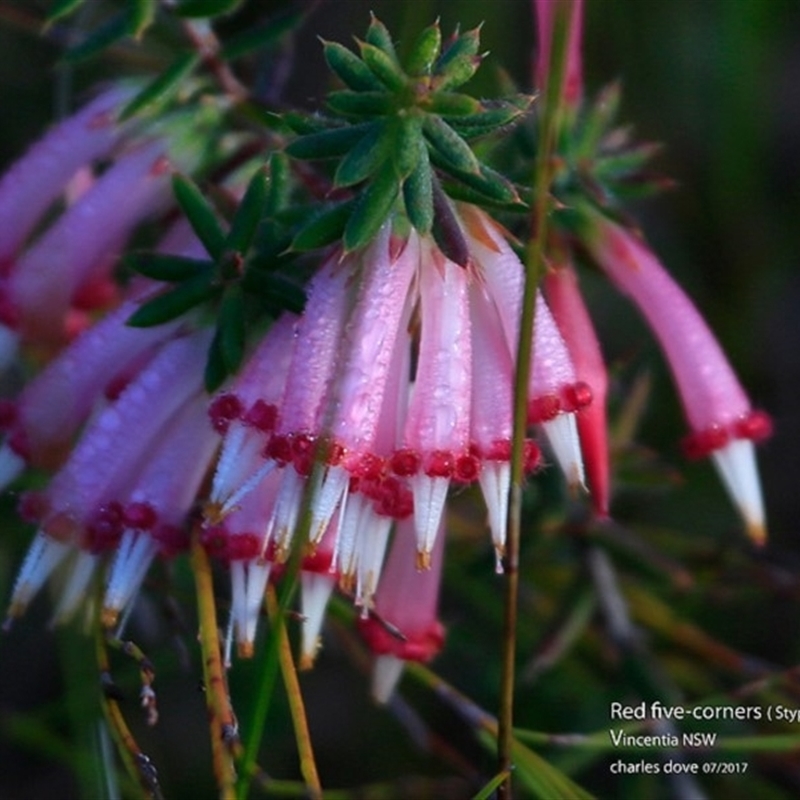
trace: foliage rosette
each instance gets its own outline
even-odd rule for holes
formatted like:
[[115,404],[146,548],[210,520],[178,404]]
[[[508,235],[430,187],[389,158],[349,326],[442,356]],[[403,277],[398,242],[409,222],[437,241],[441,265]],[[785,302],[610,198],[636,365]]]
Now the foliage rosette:
[[481,62],[479,30],[457,31],[444,42],[437,22],[422,31],[404,59],[399,56],[387,28],[374,16],[363,40],[356,39],[357,53],[338,43],[323,41],[326,63],[346,88],[330,92],[327,98],[327,114],[310,117],[292,113],[284,118],[298,136],[286,149],[293,158],[334,162],[331,180],[332,193],[345,198],[334,201],[299,231],[293,242],[297,250],[313,249],[341,239],[346,252],[366,246],[395,207],[402,210],[411,225],[422,235],[432,234],[444,253],[462,263],[466,255],[459,250],[449,198],[469,199],[475,205],[513,207],[520,204],[520,196],[513,183],[481,161],[472,148],[475,141],[512,126],[527,112],[534,98],[520,94],[508,99],[480,101],[459,89],[473,77]]

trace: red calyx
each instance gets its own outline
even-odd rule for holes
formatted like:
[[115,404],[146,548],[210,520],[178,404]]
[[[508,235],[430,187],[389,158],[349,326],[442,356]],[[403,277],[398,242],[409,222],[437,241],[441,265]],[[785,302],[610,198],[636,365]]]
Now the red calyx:
[[227,431],[231,422],[236,419],[241,418],[244,410],[241,401],[235,394],[229,393],[223,393],[214,398],[209,405],[208,413],[213,429],[221,434],[225,434]]

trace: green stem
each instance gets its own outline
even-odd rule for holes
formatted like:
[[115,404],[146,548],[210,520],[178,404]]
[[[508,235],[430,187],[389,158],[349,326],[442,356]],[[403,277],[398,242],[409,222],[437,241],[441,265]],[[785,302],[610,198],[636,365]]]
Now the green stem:
[[533,348],[532,335],[534,322],[536,290],[545,265],[545,246],[549,211],[554,152],[562,108],[563,93],[562,89],[567,51],[567,38],[572,3],[561,0],[555,22],[548,82],[540,125],[540,146],[533,178],[534,194],[531,216],[531,236],[526,257],[525,286],[520,324],[514,391],[514,417],[507,539],[504,567],[506,577],[502,650],[502,666],[498,723],[498,773],[507,773],[508,777],[498,787],[498,800],[512,800],[513,703],[515,682],[516,631],[519,584],[519,553],[521,534],[522,501],[524,488],[523,451],[527,423],[528,381]]
[[317,768],[303,699],[284,619],[279,613],[278,600],[273,586],[267,588],[266,603],[270,620],[274,630],[274,635],[279,641],[279,658],[281,671],[293,722],[301,770],[307,789],[308,800],[321,800],[323,794]]
[[208,707],[213,765],[220,798],[231,800],[234,796],[235,773],[231,751],[226,742],[226,732],[236,730],[222,663],[210,562],[196,532],[193,538],[191,557],[197,596],[200,641],[203,663],[203,674]]

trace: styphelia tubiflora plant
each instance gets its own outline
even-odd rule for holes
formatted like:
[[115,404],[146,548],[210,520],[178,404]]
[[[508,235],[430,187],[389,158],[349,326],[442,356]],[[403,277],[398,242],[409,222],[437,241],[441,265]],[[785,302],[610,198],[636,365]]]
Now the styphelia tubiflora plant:
[[[354,50],[323,40],[324,57],[340,87],[329,93],[322,114],[274,113],[263,130],[254,131],[255,105],[243,105],[248,123],[224,114],[243,91],[217,53],[205,54],[213,83],[188,81],[182,94],[164,78],[144,89],[133,84],[107,89],[30,149],[0,182],[1,340],[4,363],[45,344],[50,359],[1,410],[6,439],[0,451],[0,481],[11,486],[29,467],[49,474],[45,487],[21,494],[19,513],[38,528],[11,593],[7,624],[22,614],[53,573],[64,576],[54,621],[67,621],[88,599],[97,625],[119,637],[153,560],[191,551],[200,588],[212,557],[229,571],[228,626],[221,649],[207,603],[199,612],[214,735],[227,737],[229,756],[239,758],[218,668],[258,653],[258,624],[273,583],[281,587],[284,612],[298,583],[301,615],[300,665],[309,668],[317,656],[327,606],[337,590],[355,603],[358,629],[375,658],[374,695],[388,702],[407,662],[427,662],[443,648],[445,630],[436,610],[448,530],[448,497],[466,493],[480,495],[497,573],[518,571],[519,539],[508,522],[519,516],[522,479],[558,464],[572,498],[585,497],[597,520],[613,517],[613,483],[606,410],[609,385],[600,345],[581,295],[578,265],[587,255],[641,310],[668,357],[691,429],[685,448],[690,456],[711,455],[755,543],[764,543],[766,524],[752,444],[771,432],[767,414],[754,411],[698,312],[634,231],[617,221],[625,186],[641,183],[650,147],[635,145],[614,127],[614,89],[593,106],[584,102],[581,57],[583,3],[539,0],[536,79],[544,94],[478,101],[462,89],[482,62],[478,28],[444,38],[434,22],[399,56],[389,30],[375,17]],[[146,248],[127,249],[124,274],[115,269],[127,241],[147,220]],[[210,202],[189,176],[195,172],[215,183]],[[499,151],[516,165],[503,175],[489,164]],[[220,791],[226,787],[225,754],[215,754]],[[246,753],[239,761],[246,791],[254,756]],[[178,63],[169,80],[183,79],[196,61]],[[514,147],[531,138],[536,165]],[[210,30],[188,25],[191,39]]]

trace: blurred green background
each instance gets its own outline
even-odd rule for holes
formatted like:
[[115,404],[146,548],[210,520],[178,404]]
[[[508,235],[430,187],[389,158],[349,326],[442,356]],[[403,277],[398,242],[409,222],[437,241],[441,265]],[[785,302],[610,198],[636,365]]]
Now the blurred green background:
[[[800,514],[800,255],[800,4],[794,0],[586,0],[585,79],[590,95],[611,80],[623,80],[623,120],[632,123],[641,138],[666,144],[655,166],[677,180],[676,189],[633,208],[655,250],[703,310],[756,404],[774,415],[776,436],[759,451],[771,538],[764,552],[752,552],[709,463],[684,463],[677,444],[685,429],[665,365],[634,308],[590,275],[585,289],[613,372],[612,407],[616,415],[644,374],[651,386],[636,439],[641,448],[620,454],[613,515],[631,532],[616,549],[600,537],[617,564],[622,585],[659,673],[680,697],[691,701],[732,690],[757,674],[756,665],[788,668],[800,661],[798,518]],[[417,682],[405,679],[403,699],[391,711],[371,706],[366,679],[348,658],[347,640],[329,630],[318,666],[302,678],[323,785],[334,789],[424,775],[424,783],[391,783],[384,797],[465,797],[493,773],[492,761],[456,714]],[[0,638],[0,796],[7,800],[107,796],[95,773],[98,734],[92,716],[97,680],[92,643],[73,625],[57,632],[47,628],[48,602],[39,600],[25,619]],[[517,724],[544,732],[589,732],[608,728],[608,703],[640,696],[624,653],[595,612],[570,651],[543,675],[529,667],[553,620],[570,608],[583,577],[585,540],[559,528],[574,509],[551,473],[537,480],[527,501],[530,535],[524,543]],[[267,96],[281,83],[284,100],[312,108],[328,84],[317,36],[347,43],[365,30],[372,9],[402,41],[440,15],[443,31],[480,24],[487,57],[477,91],[489,93],[502,66],[521,88],[528,88],[534,35],[529,0],[345,0],[315,2],[294,44],[258,63],[259,88]],[[129,632],[156,663],[161,722],[146,730],[136,706],[136,669],[122,658],[114,660],[115,674],[129,696],[124,708],[141,744],[157,766],[166,797],[212,797],[213,787],[193,623],[191,582],[186,563],[177,563],[171,573],[156,569]],[[58,63],[63,28],[42,39],[35,32],[49,3],[0,1],[0,164],[6,165],[33,140],[68,98],[100,79],[137,68],[137,59],[124,50],[66,72]],[[484,533],[469,525],[476,499],[466,494],[456,511],[441,610],[450,638],[434,669],[489,712],[496,710],[502,590]],[[800,794],[800,760],[795,753],[776,758],[746,753],[753,772],[744,779],[703,782],[708,798],[790,798]],[[665,781],[615,781],[602,758],[585,767],[547,751],[598,797],[680,797]],[[14,520],[14,493],[0,497],[0,597],[6,598],[31,533]],[[285,705],[277,701],[266,732],[263,765],[274,776],[298,779],[295,749]],[[236,663],[231,676],[233,698],[245,730],[258,663]],[[752,658],[734,667],[710,641]],[[667,567],[654,567],[631,540],[664,556]],[[264,7],[254,2],[225,25],[232,29]]]

